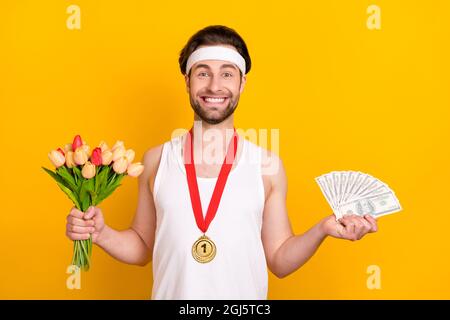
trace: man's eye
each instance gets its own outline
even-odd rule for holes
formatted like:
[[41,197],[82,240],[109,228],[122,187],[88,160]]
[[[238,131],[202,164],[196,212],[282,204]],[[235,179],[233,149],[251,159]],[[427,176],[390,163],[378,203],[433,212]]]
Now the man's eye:
[[233,74],[229,72],[225,72],[223,75],[225,76],[223,77],[232,77],[233,75]]
[[205,77],[209,75],[205,72],[200,72],[198,75],[201,77]]

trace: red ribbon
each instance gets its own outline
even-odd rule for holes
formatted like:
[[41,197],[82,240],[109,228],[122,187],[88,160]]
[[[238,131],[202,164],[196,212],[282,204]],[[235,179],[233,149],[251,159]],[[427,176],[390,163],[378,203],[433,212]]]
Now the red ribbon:
[[184,161],[187,179],[193,211],[197,225],[202,232],[205,233],[216,214],[225,185],[233,164],[237,151],[238,137],[235,128],[234,129],[233,139],[231,139],[227,150],[227,154],[222,164],[221,168],[205,217],[203,215],[195,168],[193,146],[193,138],[192,127],[186,138],[184,150]]

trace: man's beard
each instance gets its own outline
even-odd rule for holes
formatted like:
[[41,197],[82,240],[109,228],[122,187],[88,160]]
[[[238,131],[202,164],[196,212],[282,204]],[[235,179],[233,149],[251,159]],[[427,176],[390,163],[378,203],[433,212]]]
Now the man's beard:
[[[228,99],[229,101],[227,106],[221,111],[217,109],[213,109],[209,110],[204,108],[200,105],[200,102],[195,100],[190,95],[190,104],[194,111],[201,120],[209,124],[217,124],[222,122],[232,115],[237,107],[239,100],[239,96],[235,97],[231,96]],[[220,114],[217,114],[218,110]],[[214,116],[212,113],[216,113]]]

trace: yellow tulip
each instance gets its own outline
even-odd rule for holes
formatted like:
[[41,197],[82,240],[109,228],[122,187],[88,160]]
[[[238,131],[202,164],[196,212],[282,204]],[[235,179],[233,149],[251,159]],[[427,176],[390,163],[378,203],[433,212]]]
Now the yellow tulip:
[[113,154],[110,150],[106,150],[102,152],[102,165],[108,165],[112,162]]
[[116,161],[121,158],[125,156],[125,148],[123,146],[119,146],[113,150],[113,155],[112,160],[115,161]]
[[67,151],[65,156],[66,166],[69,168],[75,167],[76,165],[76,163],[74,161],[74,153],[71,151]]
[[87,161],[83,167],[81,172],[83,177],[87,179],[89,179],[95,176],[96,172],[96,167],[89,161]]
[[127,169],[128,165],[128,162],[126,158],[124,157],[122,157],[113,162],[113,169],[116,173],[120,174],[124,173]]
[[65,157],[61,152],[54,150],[53,150],[48,153],[48,156],[50,160],[56,168],[58,168],[63,165],[64,165],[65,161]]
[[126,149],[125,155],[124,155],[128,162],[131,164],[135,157],[135,153],[134,150],[130,149],[128,149],[127,151]]
[[84,165],[88,159],[88,155],[83,147],[81,146],[82,147],[78,147],[74,153],[73,157],[75,164],[80,165]]
[[135,163],[133,163],[128,166],[127,170],[127,174],[132,177],[137,177],[143,172],[144,168],[144,166],[139,162]]

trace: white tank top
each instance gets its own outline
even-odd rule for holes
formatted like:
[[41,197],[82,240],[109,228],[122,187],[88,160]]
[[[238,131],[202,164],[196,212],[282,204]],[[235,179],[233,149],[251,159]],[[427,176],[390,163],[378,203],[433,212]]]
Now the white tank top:
[[[153,196],[156,208],[157,223],[153,255],[153,282],[152,299],[267,299],[268,279],[267,269],[261,236],[262,218],[265,199],[261,168],[261,147],[239,136],[243,143],[241,156],[236,158],[237,163],[230,173],[215,217],[212,221],[206,234],[217,245],[216,257],[210,263],[199,263],[192,257],[192,245],[202,234],[196,223],[191,203],[182,154],[182,135],[164,143],[160,162],[155,179]],[[217,178],[197,177],[203,213],[205,216]]]

